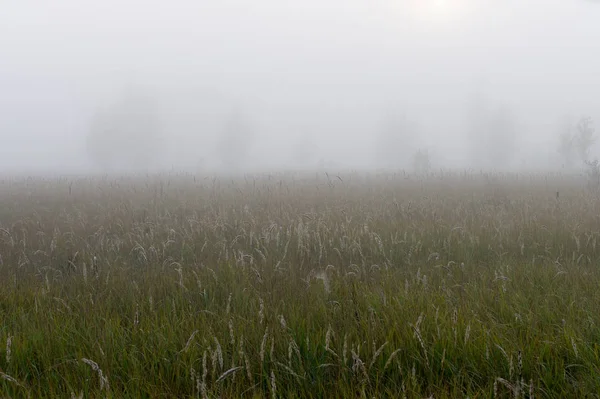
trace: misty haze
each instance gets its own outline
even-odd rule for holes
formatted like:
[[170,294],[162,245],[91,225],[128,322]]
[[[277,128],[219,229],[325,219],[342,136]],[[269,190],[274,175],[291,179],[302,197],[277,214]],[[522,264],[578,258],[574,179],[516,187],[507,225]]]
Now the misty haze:
[[[73,172],[101,171],[112,163],[127,171],[128,162],[100,162],[87,145],[97,115],[111,107],[127,107],[124,97],[136,94],[153,103],[152,115],[140,115],[138,123],[159,122],[158,126],[117,139],[107,134],[104,144],[120,152],[141,151],[133,142],[158,140],[161,145],[145,148],[147,159],[136,168],[199,171],[234,166],[221,149],[225,139],[244,141],[235,170],[274,170],[318,167],[320,161],[348,169],[410,168],[412,155],[420,149],[428,149],[434,168],[511,170],[560,168],[563,162],[557,149],[560,133],[568,119],[573,124],[581,117],[600,118],[597,92],[600,64],[597,20],[600,8],[592,1],[477,2],[465,0],[331,1],[325,6],[315,1],[262,1],[249,4],[239,1],[166,3],[162,2],[108,1],[92,5],[68,0],[39,5],[28,1],[4,3],[0,19],[0,96],[3,169],[10,170]],[[233,118],[239,118],[240,130],[235,138],[225,131]]]
[[597,397],[600,390],[600,290],[600,144],[597,130],[600,108],[600,2],[592,0],[292,0],[57,1],[8,0],[0,3],[0,340],[0,394],[9,397],[167,397],[171,398],[264,397],[534,398]]

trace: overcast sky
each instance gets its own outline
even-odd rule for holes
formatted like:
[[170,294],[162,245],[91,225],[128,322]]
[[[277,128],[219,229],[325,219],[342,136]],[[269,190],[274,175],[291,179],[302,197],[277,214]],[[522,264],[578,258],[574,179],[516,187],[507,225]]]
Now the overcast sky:
[[[298,161],[298,157],[324,159],[343,166],[363,167],[377,163],[377,143],[387,120],[401,119],[415,128],[409,148],[428,148],[439,166],[469,167],[468,117],[475,101],[509,109],[518,130],[518,151],[511,163],[552,164],[556,156],[556,136],[562,119],[587,115],[600,119],[600,2],[589,0],[278,0],[159,1],[0,0],[0,166],[9,168],[86,170],[91,164],[85,145],[92,118],[99,108],[117,99],[125,86],[138,85],[157,98],[164,122],[166,136],[161,162],[185,168],[219,164],[215,150],[226,116],[234,110],[241,112],[254,133],[247,162],[282,167]],[[407,157],[409,149],[399,149],[399,156]],[[297,152],[299,145],[312,150]]]

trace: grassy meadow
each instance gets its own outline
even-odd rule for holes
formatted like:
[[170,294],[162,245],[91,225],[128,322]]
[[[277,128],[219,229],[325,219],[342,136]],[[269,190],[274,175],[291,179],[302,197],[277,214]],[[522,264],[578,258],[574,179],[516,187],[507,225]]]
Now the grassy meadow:
[[0,182],[0,393],[2,397],[25,398],[531,398],[599,397],[600,390],[600,197],[585,190],[585,182],[560,176],[451,173],[419,178],[401,173],[348,173],[337,176],[322,174],[265,175],[233,179],[185,175],[91,178],[3,178]]

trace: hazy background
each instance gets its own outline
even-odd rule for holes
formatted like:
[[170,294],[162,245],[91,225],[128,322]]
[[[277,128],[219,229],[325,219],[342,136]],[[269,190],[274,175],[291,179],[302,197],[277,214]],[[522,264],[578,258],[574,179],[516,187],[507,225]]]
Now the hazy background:
[[[158,1],[1,0],[0,5],[0,166],[4,171],[42,171],[83,172],[105,168],[91,155],[89,139],[100,114],[114,115],[131,93],[142,93],[151,103],[160,136],[151,160],[143,167],[197,170],[285,168],[327,166],[333,168],[409,167],[415,150],[428,149],[434,167],[465,168],[559,168],[561,161],[557,151],[557,137],[569,117],[573,122],[584,114],[600,121],[600,2],[577,0],[357,0]],[[496,142],[478,134],[478,120],[488,112],[507,122],[514,137]],[[104,141],[106,155],[120,146],[127,152],[145,136],[125,141],[117,133]],[[115,168],[127,169],[131,164],[119,163]],[[593,148],[590,155],[600,156],[600,150]]]

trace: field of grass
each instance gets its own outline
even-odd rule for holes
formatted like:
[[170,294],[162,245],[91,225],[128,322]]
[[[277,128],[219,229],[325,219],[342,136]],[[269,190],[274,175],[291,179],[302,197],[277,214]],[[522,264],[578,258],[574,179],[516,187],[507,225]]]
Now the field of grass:
[[340,398],[345,397],[468,398],[597,397],[600,390],[600,198],[585,191],[583,183],[558,176],[445,174],[420,180],[406,175],[349,173],[340,175],[267,175],[230,180],[180,174],[134,178],[7,179],[0,182],[0,391],[3,397],[112,398]]

